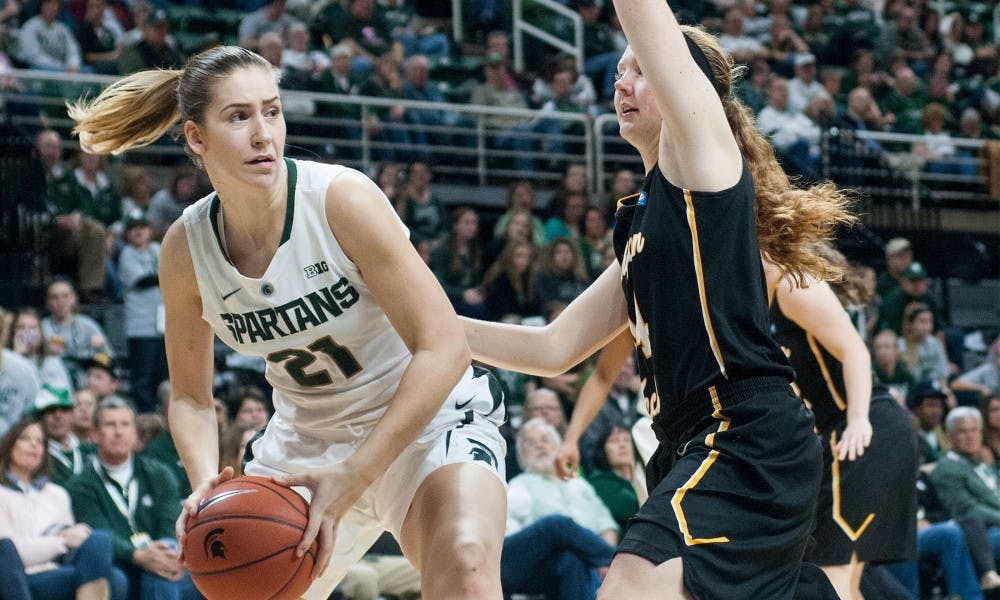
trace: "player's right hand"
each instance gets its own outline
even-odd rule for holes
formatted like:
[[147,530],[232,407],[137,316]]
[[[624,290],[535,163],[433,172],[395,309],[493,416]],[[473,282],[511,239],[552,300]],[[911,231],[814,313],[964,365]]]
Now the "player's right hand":
[[181,512],[175,524],[175,532],[178,543],[178,560],[182,565],[184,561],[183,549],[186,537],[186,524],[189,516],[196,514],[201,501],[209,491],[218,485],[233,478],[235,473],[232,467],[226,466],[219,474],[197,486],[183,503]]
[[580,463],[580,455],[577,442],[575,440],[565,439],[562,444],[559,451],[554,460],[555,471],[558,477],[564,480],[570,479],[574,477],[578,474]]
[[321,576],[333,553],[338,525],[341,519],[357,501],[372,482],[361,477],[358,470],[351,468],[344,463],[340,463],[328,468],[309,471],[303,473],[272,478],[277,483],[291,487],[300,485],[311,490],[308,523],[296,552],[299,557],[306,553],[314,540],[318,538],[319,550],[312,575],[315,578]]

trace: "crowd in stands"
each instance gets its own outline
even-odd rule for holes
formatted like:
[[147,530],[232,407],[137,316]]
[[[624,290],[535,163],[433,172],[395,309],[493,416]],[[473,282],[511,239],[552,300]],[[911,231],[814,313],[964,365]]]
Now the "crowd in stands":
[[[9,0],[0,12],[0,66],[120,75],[151,67],[171,68],[205,45],[229,41],[253,48],[282,70],[285,89],[540,110],[532,120],[495,116],[493,144],[515,152],[515,167],[527,175],[538,166],[561,168],[565,174],[554,190],[537,190],[531,176],[511,181],[503,214],[447,205],[435,191],[434,165],[421,145],[468,143],[445,126],[462,126],[461,112],[388,106],[363,124],[354,105],[309,101],[284,108],[329,120],[331,137],[352,139],[366,126],[388,143],[374,176],[459,314],[498,321],[545,323],[572,301],[614,258],[610,237],[616,200],[637,192],[639,173],[620,170],[607,197],[594,197],[582,164],[540,164],[527,155],[538,133],[545,153],[562,153],[563,122],[545,116],[556,111],[595,115],[609,110],[617,59],[626,44],[610,3],[594,0],[571,1],[584,22],[584,69],[579,73],[572,57],[536,55],[525,73],[511,63],[508,3],[486,0],[468,3],[473,44],[457,45],[424,3],[401,0],[232,0],[214,3],[234,15],[231,41],[214,34],[186,41],[172,35],[174,6],[164,0]],[[34,133],[36,154],[46,182],[45,207],[53,222],[44,305],[4,308],[0,322],[0,495],[0,546],[0,598],[49,598],[78,580],[98,597],[187,598],[196,595],[172,551],[173,519],[190,487],[164,419],[169,392],[163,343],[163,313],[156,268],[164,231],[206,190],[202,173],[190,166],[176,166],[166,186],[157,190],[146,167],[130,165],[113,177],[102,158],[77,149],[64,161],[67,142],[53,129]],[[738,88],[791,173],[817,178],[821,130],[831,127],[925,134],[919,153],[929,169],[962,170],[945,158],[961,154],[949,137],[1000,139],[1000,60],[989,4],[961,1],[941,12],[926,2],[887,1],[876,8],[861,0],[811,2],[684,0],[674,6],[681,19],[707,27],[748,71]],[[919,554],[943,573],[938,585],[963,598],[982,598],[982,590],[1000,586],[995,560],[1000,552],[1000,340],[973,365],[929,287],[931,276],[917,259],[925,250],[897,237],[885,244],[885,264],[858,265],[877,292],[874,302],[849,311],[872,352],[874,373],[915,417],[921,451]],[[630,362],[615,381],[600,416],[581,439],[581,475],[567,482],[555,476],[552,463],[577,395],[593,368],[587,362],[551,379],[500,371],[509,407],[507,468],[510,510],[502,573],[506,591],[560,598],[593,598],[623,526],[645,498],[642,467],[628,432],[642,416],[638,379]],[[221,465],[239,468],[249,441],[269,420],[270,399],[262,364],[219,349],[215,362]],[[389,547],[356,566],[337,593],[349,598],[410,597],[419,592],[419,577]],[[430,78],[436,61],[472,55],[480,66],[468,86],[446,93]],[[915,598],[928,589],[927,569],[915,563],[891,568]],[[24,497],[52,504],[51,514],[22,515]],[[106,553],[99,569],[60,559]],[[330,158],[357,158],[356,146],[323,148]],[[104,307],[123,305],[123,322],[108,322]],[[134,515],[118,503],[129,505],[134,481],[141,507]],[[552,198],[545,208],[535,203],[541,191]],[[117,345],[109,327],[124,332]]]

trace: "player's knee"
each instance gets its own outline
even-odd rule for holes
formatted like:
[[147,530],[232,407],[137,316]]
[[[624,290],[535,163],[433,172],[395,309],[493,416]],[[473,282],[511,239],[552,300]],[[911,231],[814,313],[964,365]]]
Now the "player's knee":
[[434,560],[435,579],[441,583],[442,590],[446,590],[448,597],[475,598],[486,598],[490,590],[490,583],[494,577],[498,575],[498,565],[493,565],[492,554],[485,540],[476,535],[462,535],[449,542],[434,555],[438,557],[447,556],[447,561]]

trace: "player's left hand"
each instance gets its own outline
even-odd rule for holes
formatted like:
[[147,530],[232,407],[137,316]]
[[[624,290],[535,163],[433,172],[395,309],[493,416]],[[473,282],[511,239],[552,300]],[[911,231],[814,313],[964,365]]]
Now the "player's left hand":
[[308,488],[312,494],[309,510],[308,523],[296,552],[297,556],[304,555],[318,535],[319,545],[319,553],[314,564],[313,577],[319,577],[326,567],[332,555],[339,521],[358,500],[370,482],[362,477],[357,470],[348,468],[343,462],[330,468],[310,471],[300,474],[272,478],[278,483],[288,486],[302,486]]
[[839,460],[843,461],[846,458],[852,461],[864,454],[864,449],[870,445],[873,432],[871,425],[867,418],[857,422],[853,422],[848,424],[843,433],[840,441],[837,445],[835,450],[837,451]]

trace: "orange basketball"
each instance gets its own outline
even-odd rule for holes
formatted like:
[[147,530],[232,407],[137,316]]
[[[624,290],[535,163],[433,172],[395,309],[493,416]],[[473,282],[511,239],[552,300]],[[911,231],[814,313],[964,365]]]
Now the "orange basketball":
[[301,558],[294,555],[307,524],[308,504],[298,493],[265,477],[243,476],[223,483],[211,490],[202,501],[196,514],[188,518],[184,554],[195,585],[208,600],[247,598],[279,600],[293,600],[299,598],[312,582],[311,575],[318,551],[317,541]]

